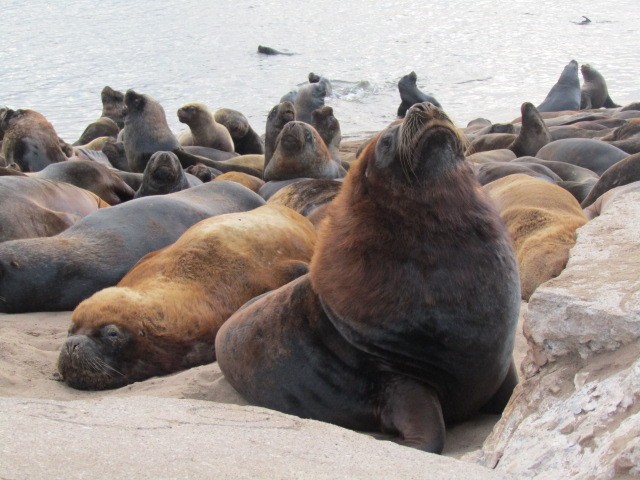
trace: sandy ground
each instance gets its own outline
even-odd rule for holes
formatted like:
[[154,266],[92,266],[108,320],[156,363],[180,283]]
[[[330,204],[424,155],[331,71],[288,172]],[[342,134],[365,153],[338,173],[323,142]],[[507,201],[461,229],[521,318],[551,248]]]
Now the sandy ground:
[[[205,400],[226,404],[247,405],[246,401],[228,384],[216,363],[195,368],[172,375],[154,378],[114,390],[98,392],[79,391],[68,387],[61,381],[56,368],[58,353],[66,337],[70,321],[70,312],[38,313],[7,315],[0,313],[0,397],[14,397],[56,400],[92,400],[98,402],[105,397],[133,397],[146,396],[166,398]],[[490,415],[483,415],[448,429],[444,455],[456,458],[479,449],[499,417]],[[516,349],[516,362],[520,363],[525,353],[526,343],[519,327]]]

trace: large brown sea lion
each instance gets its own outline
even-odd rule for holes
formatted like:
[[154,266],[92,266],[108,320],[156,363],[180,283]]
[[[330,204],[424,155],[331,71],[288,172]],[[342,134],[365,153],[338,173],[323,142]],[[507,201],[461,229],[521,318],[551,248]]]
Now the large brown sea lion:
[[187,173],[183,170],[179,160],[175,154],[171,152],[155,152],[151,157],[145,168],[141,185],[135,194],[135,198],[173,193],[202,184],[203,182],[193,175]]
[[609,108],[620,107],[613,102],[609,94],[605,79],[595,68],[588,64],[582,64],[581,71],[584,82],[581,91],[580,109],[598,109],[602,107]]
[[569,257],[569,251],[575,243],[576,237],[575,231],[587,221],[578,202],[569,192],[558,186],[526,175],[518,174],[505,177],[485,185],[484,188],[494,201],[513,241],[519,268],[521,285],[522,299],[527,301],[539,285],[560,274],[565,267]]
[[246,188],[231,182],[212,182],[173,194],[140,198],[114,207],[101,209],[84,218],[65,231],[52,237],[8,241],[0,244],[0,312],[9,313],[40,311],[72,310],[83,300],[99,290],[116,284],[137,261],[148,253],[171,244],[189,227],[202,220],[219,214],[250,210],[265,203],[260,197]]
[[276,142],[279,135],[282,130],[287,123],[295,120],[295,108],[292,102],[284,101],[273,107],[270,111],[267,117],[266,123],[265,142],[264,140],[265,152],[264,167],[266,168],[271,159],[276,148]]
[[283,180],[306,177],[311,178],[343,178],[346,172],[342,166],[332,159],[326,145],[316,130],[307,122],[294,121],[286,124],[278,137],[275,150],[271,159],[264,171],[263,177],[264,181],[277,180]]
[[67,156],[64,152],[60,140],[53,127],[42,114],[32,110],[24,109],[15,110],[7,109],[2,115],[0,122],[0,129],[4,131],[1,154],[8,166],[17,165],[22,172],[35,172],[41,170],[51,163],[67,161]]
[[178,109],[177,114],[179,121],[188,125],[189,129],[184,131],[179,137],[180,144],[184,146],[201,146],[229,152],[234,152],[234,143],[230,133],[225,126],[216,121],[213,114],[205,104],[194,102],[182,106]]
[[518,275],[510,240],[496,211],[478,184],[464,158],[461,134],[441,110],[427,102],[410,107],[403,124],[390,126],[368,145],[347,175],[341,191],[327,210],[309,274],[240,308],[223,326],[216,337],[216,355],[227,380],[251,403],[360,430],[392,433],[403,444],[435,452],[442,450],[446,423],[466,419],[484,407],[499,411],[504,406],[516,381],[511,357],[520,301]]
[[580,110],[580,85],[578,73],[578,64],[575,60],[571,60],[564,68],[558,80],[551,89],[542,103],[536,108],[540,112],[552,112],[572,110]]
[[316,235],[313,226],[298,214],[282,206],[264,206],[250,212],[222,215],[198,223],[185,232],[175,243],[159,251],[148,254],[114,287],[102,290],[80,304],[74,311],[68,337],[60,353],[58,367],[64,380],[74,388],[95,390],[117,387],[153,376],[166,374],[215,360],[214,340],[218,329],[234,312],[250,299],[279,287],[305,273],[312,254]]
[[22,176],[1,176],[0,181],[0,242],[17,239],[27,238],[44,237],[55,235],[65,230],[82,218],[94,212],[98,209],[110,206],[94,194],[67,183]]
[[260,137],[250,125],[248,119],[239,111],[227,108],[217,109],[214,115],[215,121],[227,128],[233,141],[234,147],[234,151],[241,155],[250,154],[264,154],[264,145]]

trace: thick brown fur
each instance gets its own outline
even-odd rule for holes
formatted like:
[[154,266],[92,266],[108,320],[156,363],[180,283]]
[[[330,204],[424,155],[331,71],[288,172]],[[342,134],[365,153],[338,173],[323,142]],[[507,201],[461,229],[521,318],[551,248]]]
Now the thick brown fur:
[[533,292],[543,283],[560,274],[565,267],[569,257],[569,251],[576,241],[576,229],[585,224],[587,220],[577,200],[563,188],[526,175],[517,174],[508,176],[490,183],[484,187],[494,201],[513,241],[520,272],[522,299],[528,301]]
[[[173,245],[147,255],[114,287],[100,291],[79,305],[73,313],[69,337],[60,354],[59,367],[65,380],[74,388],[99,389],[115,387],[152,376],[165,374],[215,360],[214,342],[217,331],[226,319],[247,301],[263,293],[277,288],[304,273],[313,251],[316,235],[313,226],[299,214],[280,206],[264,206],[250,212],[224,215],[200,222],[185,232]],[[103,343],[100,334],[106,330],[127,339],[116,351],[109,349],[108,338]],[[97,364],[111,367],[94,368]]]
[[180,145],[187,146],[201,146],[229,152],[234,152],[234,143],[230,133],[225,126],[216,121],[213,114],[205,104],[194,102],[182,106],[177,113],[179,121],[188,125],[190,129],[179,136]]
[[240,184],[244,186],[257,193],[264,184],[265,182],[257,177],[240,172],[227,172],[216,177],[214,180],[219,181],[232,181]]

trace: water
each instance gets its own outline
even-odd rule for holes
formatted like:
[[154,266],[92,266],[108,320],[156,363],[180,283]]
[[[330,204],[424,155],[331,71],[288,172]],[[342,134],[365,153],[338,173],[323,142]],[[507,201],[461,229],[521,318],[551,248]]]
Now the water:
[[[164,106],[171,128],[177,133],[185,127],[177,121],[176,110],[185,103],[201,100],[211,108],[228,107],[243,111],[258,132],[263,132],[267,112],[289,89],[305,81],[310,70],[328,77],[334,84],[334,95],[328,99],[346,136],[381,129],[394,119],[399,100],[397,82],[401,76],[415,69],[420,89],[435,96],[459,126],[480,115],[501,122],[517,117],[522,101],[541,102],[569,60],[592,64],[606,77],[612,99],[621,105],[639,99],[640,31],[637,27],[640,0],[562,2],[546,1],[447,0],[419,3],[401,0],[372,3],[317,0],[313,2],[281,1],[273,4],[251,0],[189,0],[179,1],[71,0],[63,2],[3,0],[3,49],[0,53],[0,105],[38,110],[52,122],[60,136],[71,142],[77,139],[85,126],[101,114],[100,92],[104,84],[123,91],[129,88],[153,96]],[[257,53],[258,44],[297,53],[293,56],[264,56]],[[586,14],[593,22],[586,26],[575,25]]]

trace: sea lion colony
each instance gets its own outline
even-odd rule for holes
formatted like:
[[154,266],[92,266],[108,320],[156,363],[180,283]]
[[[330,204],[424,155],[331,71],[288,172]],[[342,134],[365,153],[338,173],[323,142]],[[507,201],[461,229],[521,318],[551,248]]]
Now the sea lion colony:
[[[102,390],[218,360],[232,385],[252,403],[356,429],[389,433],[400,443],[438,453],[444,444],[444,426],[483,411],[500,413],[518,379],[511,357],[520,298],[528,300],[538,286],[563,271],[578,228],[597,214],[598,198],[614,188],[640,181],[640,103],[620,107],[612,101],[602,74],[583,64],[584,85],[580,86],[577,61],[570,61],[542,104],[522,103],[522,117],[501,125],[479,117],[461,130],[453,125],[435,98],[419,91],[415,71],[399,79],[399,118],[374,138],[340,149],[340,124],[323,99],[332,92],[329,80],[311,73],[306,85],[283,96],[268,114],[265,134],[261,139],[241,113],[228,108],[211,111],[204,103],[186,103],[176,114],[191,128],[179,138],[169,129],[163,107],[148,94],[102,89],[103,117],[90,124],[73,146],[58,137],[53,126],[38,111],[0,109],[2,223],[0,227],[0,312],[74,310],[69,337],[61,349],[58,367],[63,379],[74,388]],[[355,161],[346,153],[358,149]]]

